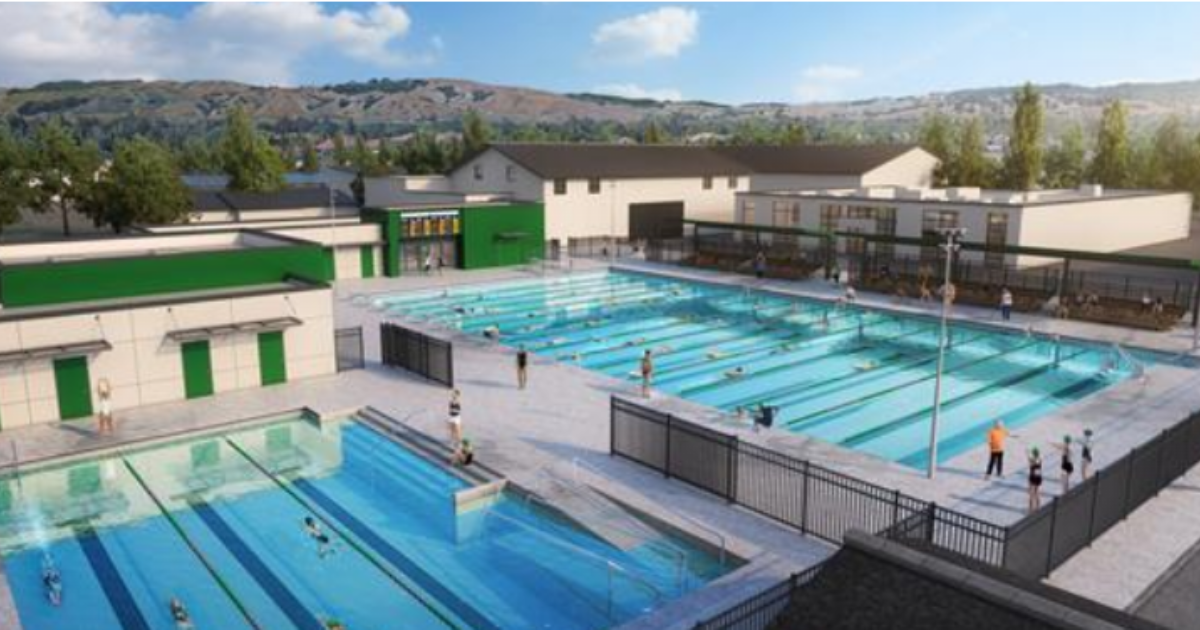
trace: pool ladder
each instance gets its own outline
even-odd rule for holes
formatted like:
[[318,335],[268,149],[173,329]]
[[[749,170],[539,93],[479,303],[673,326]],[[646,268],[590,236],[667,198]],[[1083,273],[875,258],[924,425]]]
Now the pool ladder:
[[1134,378],[1139,378],[1144,381],[1147,380],[1146,366],[1143,362],[1139,360],[1126,350],[1123,346],[1118,343],[1114,343],[1113,348],[1116,359],[1116,363],[1123,361],[1131,367]]

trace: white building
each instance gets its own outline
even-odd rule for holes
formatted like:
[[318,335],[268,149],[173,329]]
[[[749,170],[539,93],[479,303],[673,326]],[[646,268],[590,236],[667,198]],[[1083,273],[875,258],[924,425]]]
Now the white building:
[[[1189,233],[1192,199],[1188,193],[1135,190],[1106,190],[1093,184],[1074,190],[1009,191],[972,188],[939,189],[880,186],[862,188],[758,191],[738,194],[736,223],[917,238],[935,241],[938,228],[963,227],[968,231],[964,240],[999,249],[1009,245],[1106,253],[1187,238]],[[1028,255],[1007,255],[996,253],[964,252],[965,258],[984,258],[992,262],[1027,267],[1053,261]],[[901,255],[937,255],[935,246],[923,248],[900,245],[893,250]],[[841,254],[859,254],[864,243],[852,238],[840,239]]]
[[881,146],[713,147],[652,145],[543,144],[496,144],[463,162],[444,178],[391,178],[367,182],[365,202],[368,207],[388,207],[425,200],[442,201],[452,198],[485,198],[544,203],[547,239],[613,236],[639,238],[676,236],[682,233],[681,219],[732,221],[737,193],[772,189],[831,188],[889,185],[922,187],[930,183],[937,158],[915,146]]

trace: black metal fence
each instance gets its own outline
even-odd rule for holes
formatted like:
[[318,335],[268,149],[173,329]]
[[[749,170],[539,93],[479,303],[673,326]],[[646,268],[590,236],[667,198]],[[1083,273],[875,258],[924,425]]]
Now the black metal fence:
[[401,368],[448,387],[454,387],[453,350],[452,344],[406,328],[393,323],[383,323],[380,330],[381,348],[381,360],[384,365]]
[[[922,542],[931,543],[990,564],[1002,565],[1006,532],[1004,528],[868,482],[769,449],[740,441],[736,436],[722,433],[614,396],[611,405],[611,452],[696,486],[749,509],[793,527],[806,534],[840,544],[847,531],[887,532],[917,516],[924,519],[920,529]],[[917,529],[905,528],[909,540]]]
[[1139,507],[1200,461],[1200,414],[1196,414],[1162,433],[1074,487],[1065,494],[1054,499],[1041,509],[1008,528],[1007,546],[1004,567],[1026,577],[1041,579]]
[[800,573],[794,574],[782,582],[694,626],[694,630],[766,630],[783,611],[791,600],[796,590],[810,582],[818,575],[824,565],[818,564]]
[[365,367],[363,336],[363,331],[361,327],[339,329],[335,330],[335,345],[336,367],[338,372],[356,369],[361,369]]

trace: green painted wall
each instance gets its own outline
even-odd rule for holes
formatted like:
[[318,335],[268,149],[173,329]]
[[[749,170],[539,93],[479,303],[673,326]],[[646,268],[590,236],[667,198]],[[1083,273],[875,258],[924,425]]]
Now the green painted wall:
[[282,330],[273,332],[260,333],[258,337],[258,344],[261,384],[265,386],[287,382],[286,359],[283,334]]
[[336,273],[336,254],[334,248],[324,248],[323,252],[325,268],[324,272],[325,276],[324,277],[329,280],[335,280],[337,276]]
[[375,267],[374,245],[361,245],[360,252],[361,278],[374,278],[376,274]]
[[207,340],[182,343],[181,348],[186,398],[191,399],[213,395],[214,391],[210,344]]
[[59,304],[91,300],[136,297],[185,291],[228,288],[280,282],[290,275],[318,281],[331,281],[331,267],[320,245],[294,245],[241,250],[169,254],[132,258],[119,258],[8,266],[0,267],[0,302],[9,307]]
[[524,264],[535,258],[541,258],[544,253],[545,232],[544,207],[538,203],[483,207],[468,207],[461,210],[462,227],[459,244],[459,266],[464,269],[475,269]]
[[400,261],[400,248],[401,232],[400,213],[396,211],[390,211],[378,209],[364,209],[361,214],[363,220],[377,223],[381,226],[382,236],[384,241],[382,250],[383,256],[383,274],[388,277],[399,277],[401,268]]
[[76,419],[91,416],[93,412],[90,392],[91,384],[86,357],[71,357],[53,360],[53,366],[60,418],[64,420]]

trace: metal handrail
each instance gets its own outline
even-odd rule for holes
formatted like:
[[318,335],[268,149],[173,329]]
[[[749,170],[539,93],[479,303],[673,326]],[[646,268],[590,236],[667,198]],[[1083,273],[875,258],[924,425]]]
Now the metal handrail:
[[[692,517],[672,508],[659,504],[658,509],[681,519],[713,536],[718,541],[720,548],[720,563],[723,568],[727,561],[727,539],[723,534],[714,528]],[[576,483],[581,483],[578,479],[578,472],[581,468],[614,482],[620,482],[614,477],[578,457],[574,457],[571,461],[574,476]]]
[[650,591],[657,603],[665,599],[663,593],[649,580],[628,569],[617,562],[537,529],[517,519],[499,512],[492,506],[486,511],[485,520],[497,517],[521,528],[549,542],[581,556],[605,565],[608,575],[608,606],[607,615],[610,621],[613,617],[613,571],[623,574],[632,582],[640,585]]
[[1120,359],[1122,359],[1132,366],[1134,378],[1140,378],[1145,377],[1146,373],[1146,368],[1145,364],[1130,353],[1119,343],[1114,343],[1113,348]]

